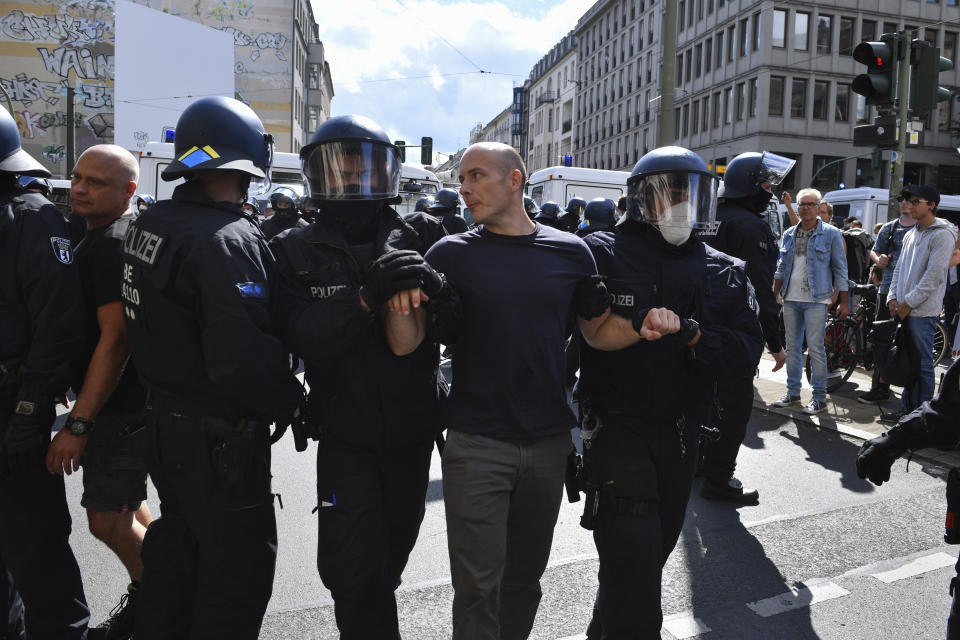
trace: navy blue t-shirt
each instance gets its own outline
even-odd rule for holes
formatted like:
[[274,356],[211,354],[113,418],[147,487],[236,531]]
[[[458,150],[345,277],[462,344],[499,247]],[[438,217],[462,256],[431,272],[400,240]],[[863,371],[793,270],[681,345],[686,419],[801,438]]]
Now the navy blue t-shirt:
[[453,359],[453,388],[444,408],[445,425],[454,430],[501,439],[530,439],[555,435],[574,427],[576,420],[566,401],[564,345],[574,290],[580,279],[598,273],[593,257],[580,237],[538,224],[534,233],[523,236],[503,236],[481,229],[442,238],[426,254],[427,261],[445,276],[461,298],[463,318]]

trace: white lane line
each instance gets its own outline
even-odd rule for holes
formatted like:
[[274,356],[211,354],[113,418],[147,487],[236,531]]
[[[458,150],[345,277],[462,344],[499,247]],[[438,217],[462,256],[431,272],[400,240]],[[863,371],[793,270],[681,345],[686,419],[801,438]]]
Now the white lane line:
[[664,617],[663,627],[678,640],[682,640],[710,632],[711,628],[709,627],[691,613],[687,612],[683,612]]
[[944,552],[941,552],[921,557],[907,562],[895,569],[869,574],[877,579],[888,584],[903,579],[919,575],[934,570],[954,565],[957,559]]
[[578,634],[578,635],[557,639],[560,640],[586,640],[587,635],[583,634]]
[[745,605],[752,610],[759,616],[764,618],[815,604],[820,602],[845,596],[850,592],[831,582],[821,582],[823,583],[812,584],[798,590],[793,590],[777,596],[749,603]]

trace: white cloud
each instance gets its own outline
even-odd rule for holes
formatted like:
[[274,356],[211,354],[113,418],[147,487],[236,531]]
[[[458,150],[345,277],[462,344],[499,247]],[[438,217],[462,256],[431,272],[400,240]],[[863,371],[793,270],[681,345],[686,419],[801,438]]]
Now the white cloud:
[[433,136],[435,150],[451,153],[468,143],[469,130],[478,122],[488,122],[512,102],[512,86],[525,80],[533,65],[576,25],[577,20],[595,0],[542,1],[542,14],[530,16],[531,4],[522,0],[458,0],[442,3],[432,0],[313,0],[314,12],[331,70],[335,92],[332,107],[334,115],[356,113],[372,117],[394,137],[412,142],[423,136]]

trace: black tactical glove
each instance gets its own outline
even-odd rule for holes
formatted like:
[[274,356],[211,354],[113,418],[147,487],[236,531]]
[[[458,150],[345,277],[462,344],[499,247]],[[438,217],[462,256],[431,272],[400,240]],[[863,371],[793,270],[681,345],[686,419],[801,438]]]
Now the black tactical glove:
[[884,482],[889,480],[892,465],[897,458],[909,448],[902,436],[903,432],[895,429],[885,434],[867,441],[862,446],[858,454],[856,462],[857,475],[862,479],[866,479],[879,486]]
[[595,274],[583,278],[576,285],[573,298],[573,307],[575,314],[587,320],[592,319],[601,315],[611,306],[612,297],[602,280],[602,276]]
[[359,290],[360,295],[372,311],[376,311],[394,295],[400,291],[419,288],[421,284],[423,257],[415,251],[409,250],[394,250],[383,255],[376,259],[367,271],[364,284]]
[[18,402],[3,439],[4,464],[8,475],[16,475],[22,472],[44,468],[44,458],[50,439],[50,429],[55,419],[55,411],[52,401],[36,402],[23,400]]
[[423,260],[421,266],[421,287],[424,293],[431,298],[440,296],[447,284],[445,277],[434,269],[430,264]]

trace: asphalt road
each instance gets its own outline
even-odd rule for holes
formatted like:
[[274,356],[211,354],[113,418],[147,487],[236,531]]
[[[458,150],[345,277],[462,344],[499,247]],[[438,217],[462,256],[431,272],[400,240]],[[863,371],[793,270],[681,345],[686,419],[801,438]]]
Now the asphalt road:
[[[878,488],[856,478],[853,461],[860,443],[844,436],[771,414],[757,413],[740,456],[739,478],[761,490],[761,505],[739,509],[702,500],[695,489],[688,511],[684,533],[664,572],[662,604],[666,620],[662,638],[943,638],[950,602],[947,588],[958,550],[943,545],[944,469],[901,461],[895,465],[891,483]],[[316,544],[314,451],[296,455],[289,433],[274,449],[275,490],[282,494],[284,508],[277,510],[280,546],[274,592],[260,637],[264,639],[337,639],[331,599],[318,578],[315,563]],[[398,595],[403,638],[423,640],[449,638],[451,597],[439,461],[434,454],[426,515]],[[563,503],[548,569],[543,579],[544,595],[532,639],[579,638],[587,625],[596,584],[597,559],[591,536],[578,526],[581,504]],[[86,531],[86,519],[79,509],[80,482],[76,474],[66,481],[75,524],[71,541],[78,556],[95,623],[106,617],[128,582],[120,562]],[[149,505],[158,513],[155,491],[151,486]]]

